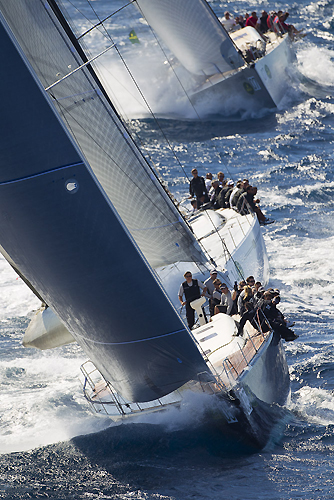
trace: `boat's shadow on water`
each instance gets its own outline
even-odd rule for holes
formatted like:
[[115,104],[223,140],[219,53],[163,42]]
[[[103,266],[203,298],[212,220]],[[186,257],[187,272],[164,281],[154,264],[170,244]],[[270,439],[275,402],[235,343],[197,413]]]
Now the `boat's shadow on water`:
[[128,423],[123,425],[113,426],[96,434],[74,437],[71,442],[87,456],[102,459],[111,459],[112,463],[115,458],[120,459],[132,460],[158,458],[165,460],[169,457],[173,457],[173,463],[179,461],[183,463],[185,458],[190,462],[202,461],[205,456],[205,461],[216,461],[217,457],[223,459],[227,457],[244,455],[255,453],[255,449],[238,442],[234,439],[228,439],[220,433],[218,429],[212,429],[199,426],[191,430],[167,431],[165,425],[160,424]]
[[209,140],[216,137],[222,137],[241,134],[249,134],[267,132],[275,129],[277,125],[277,115],[272,111],[268,111],[268,114],[260,118],[247,118],[233,117],[225,118],[212,116],[207,120],[199,120],[159,119],[157,123],[154,119],[143,119],[137,120],[131,123],[136,130],[139,136],[144,135],[146,140],[156,140],[159,135],[164,136],[171,141],[193,142]]
[[221,436],[217,430],[197,428],[192,431],[166,431],[165,426],[154,424],[127,424],[109,428],[97,434],[81,436],[72,439],[71,444],[92,464],[96,464],[100,470],[104,470],[122,484],[129,483],[133,489],[141,489],[161,491],[192,477],[195,479],[198,473],[206,469],[223,471],[238,466],[239,461],[256,451],[233,440],[229,441]]
[[[229,432],[229,427],[222,429],[220,422],[213,419],[209,423],[204,421],[194,424],[190,422],[188,426],[183,426],[174,431],[165,424],[147,423],[129,423],[112,426],[98,433],[75,437],[70,442],[91,460],[101,460],[113,466],[116,460],[136,461],[156,460],[167,461],[172,460],[174,466],[183,464],[193,465],[225,463],[229,463],[233,460],[239,461],[241,456],[249,456],[262,451],[245,437],[235,433]],[[293,417],[292,413],[286,409],[275,405],[274,409],[277,414],[276,424],[271,424],[271,432],[266,449],[273,447],[280,443],[287,423],[289,423]]]
[[[223,435],[219,425],[203,423],[185,429],[169,430],[165,424],[129,423],[117,426],[113,426],[99,433],[77,437],[71,440],[71,444],[92,464],[97,464],[99,469],[103,469],[115,479],[123,484],[127,481],[132,488],[162,491],[185,481],[197,480],[198,474],[206,474],[227,473],[238,468],[253,455],[261,453],[259,449],[246,445],[232,436]],[[265,450],[269,451],[282,439],[287,420],[282,419]],[[291,416],[290,412],[285,411],[288,420]]]
[[[9,500],[45,497],[60,500],[71,499],[100,498],[101,493],[107,498],[120,498],[131,491],[132,498],[144,498],[140,495],[136,496],[136,492],[144,490],[155,495],[161,493],[170,495],[174,498],[184,498],[184,490],[192,487],[198,481],[202,482],[205,476],[235,469],[241,461],[251,454],[249,450],[235,442],[228,443],[215,431],[198,428],[190,431],[167,431],[165,425],[140,423],[113,426],[101,432],[76,437],[69,441],[51,445],[28,452],[15,453],[0,456],[0,465],[3,475],[7,478],[5,487],[0,484],[0,497]],[[177,493],[178,488],[183,491],[181,497]]]

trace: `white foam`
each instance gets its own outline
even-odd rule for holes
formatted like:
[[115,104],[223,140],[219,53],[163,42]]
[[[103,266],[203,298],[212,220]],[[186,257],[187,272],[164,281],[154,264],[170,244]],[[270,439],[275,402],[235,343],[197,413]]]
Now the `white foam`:
[[159,424],[165,426],[168,431],[175,431],[187,428],[194,428],[202,422],[204,421],[205,413],[209,410],[213,411],[219,407],[219,403],[217,398],[214,398],[210,395],[202,393],[195,393],[190,391],[183,393],[182,405],[179,408],[173,407],[166,411],[162,412],[155,412],[150,414],[142,415],[136,418],[136,422],[154,424]]
[[0,256],[0,301],[1,305],[0,312],[0,320],[10,317],[25,316],[29,315],[33,310],[37,309],[40,304],[40,300],[35,296],[27,286],[15,272],[1,254]]
[[291,313],[305,310],[318,316],[320,312],[330,315],[334,305],[334,261],[330,257],[334,242],[334,237],[324,238],[319,245],[319,240],[300,237],[280,237],[275,234],[275,242],[266,235],[267,245],[271,267],[271,283],[276,285],[283,290],[282,296],[283,302],[287,302],[286,307]]
[[329,49],[330,48],[316,46],[311,44],[303,44],[297,53],[298,68],[302,74],[320,84],[325,85],[334,85],[334,51]]
[[332,391],[314,387],[304,386],[295,393],[290,408],[293,411],[297,412],[302,418],[311,423],[322,425],[334,425],[334,400]]
[[4,360],[0,361],[0,380],[2,389],[0,395],[0,418],[1,422],[0,437],[0,453],[6,453],[14,451],[21,451],[69,439],[74,436],[98,431],[110,425],[110,418],[98,418],[92,413],[88,404],[83,396],[79,381],[79,366],[86,358],[79,348],[72,348],[73,351],[78,350],[77,356],[67,356],[63,349],[45,352],[31,351],[21,357],[8,361]]

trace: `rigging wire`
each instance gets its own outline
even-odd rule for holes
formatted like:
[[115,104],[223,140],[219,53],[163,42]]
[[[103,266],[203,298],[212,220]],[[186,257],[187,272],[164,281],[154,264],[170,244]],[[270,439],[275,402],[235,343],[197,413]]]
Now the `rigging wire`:
[[[140,87],[139,86],[131,71],[119,49],[115,43],[115,49],[126,70],[149,111],[166,142],[176,161],[186,177],[188,181],[190,180],[188,175],[173,147],[162,128],[159,121]],[[100,20],[99,16],[91,4],[90,0],[87,0],[87,2],[96,16],[99,22],[96,26],[101,25],[104,29],[106,33],[109,40],[113,43],[114,42],[106,27],[104,25],[104,20]],[[128,3],[124,7],[131,5],[134,1]],[[84,34],[77,38],[78,40],[84,36]]]
[[[152,156],[148,151],[146,146],[143,142],[141,138],[133,129],[131,126],[132,133],[135,134],[137,139],[140,143],[154,167],[152,171],[157,177],[168,195],[176,206],[179,204],[171,194],[166,188],[165,183],[161,176],[157,175],[158,173],[158,169]],[[94,29],[100,26],[103,28],[104,34],[100,31],[100,32],[108,41],[112,40],[106,28],[103,24],[104,21],[110,18],[115,14],[137,0],[133,0],[121,8],[111,14],[98,23],[93,25],[92,27],[81,35],[77,36],[76,39],[77,41],[90,32]],[[85,18],[88,22],[92,23],[92,21],[75,5],[69,0],[67,0],[77,12]],[[91,4],[89,0],[87,1],[98,20],[99,16]],[[126,117],[127,122],[130,123],[131,121],[124,110],[122,109],[122,115]],[[121,103],[118,100],[113,92],[113,98],[117,101],[120,108],[122,108]],[[71,17],[68,13],[66,18],[70,19]],[[86,52],[89,52],[88,48],[86,47]],[[112,47],[116,47],[116,44],[113,44]],[[134,99],[136,97],[131,94]],[[64,5],[63,7],[65,11],[66,10]],[[114,74],[112,78],[115,78]],[[136,101],[141,104],[138,100]],[[50,87],[46,89],[47,91]]]
[[[135,2],[137,0],[132,0],[105,18],[85,32],[78,37],[77,40],[79,40],[94,29],[100,25],[103,25],[104,22],[109,19],[116,14],[122,10],[129,5]],[[92,11],[97,15],[95,11],[91,5]]]
[[246,280],[245,279],[242,272],[240,270],[230,252],[227,247],[227,246],[218,229],[211,217],[211,216],[208,210],[207,213],[206,211],[207,215],[215,230],[218,236],[221,241],[223,247],[226,252],[233,263],[238,273],[242,279],[242,280]]
[[[139,86],[117,45],[116,45],[104,24],[105,21],[109,19],[117,13],[135,2],[137,0],[132,0],[122,7],[105,18],[101,20],[98,14],[92,5],[90,0],[86,0],[99,22],[91,27],[91,28],[77,37],[77,41],[81,39],[95,28],[102,27],[105,33],[105,35],[111,42],[129,75],[140,95],[152,116],[173,155],[189,182],[189,177],[176,153],[174,148],[167,137],[160,125],[160,123]],[[199,120],[201,119],[195,107],[191,102],[190,98],[175,71],[172,64],[152,29],[149,25],[151,31],[179,83]],[[218,236],[222,243],[224,250],[233,262],[238,273],[244,279],[239,268],[236,264],[224,241],[209,214],[207,214]],[[198,243],[204,252],[208,257],[209,262],[215,265],[214,261],[202,243],[199,240]],[[227,166],[221,157],[221,153],[216,151],[220,161],[224,166],[230,177],[232,177]],[[147,147],[140,141],[144,147],[155,168],[155,174],[157,177],[155,163],[149,152],[147,152]],[[163,186],[164,190],[172,200],[174,205],[176,204],[168,190]],[[204,272],[197,263],[197,265],[202,274]],[[77,9],[88,21],[89,19]],[[187,221],[185,221],[188,227],[190,227]],[[143,14],[138,5],[140,13]],[[207,265],[203,265],[206,269]]]
[[[115,49],[119,57],[147,108],[154,120],[161,134],[165,140],[177,163],[188,181],[191,181],[175,150],[162,128],[161,129],[160,123],[134,76],[120,51],[116,43],[115,45]],[[132,0],[108,16],[101,20],[99,15],[93,6],[91,0],[87,0],[87,3],[96,17],[99,21],[98,23],[93,25],[90,29],[76,37],[78,41],[95,28],[102,27],[105,34],[104,35],[108,40],[114,43],[113,39],[109,33],[107,28],[104,24],[104,22],[125,8],[136,2],[136,0]],[[151,26],[147,24],[160,49],[167,61],[173,73],[192,108],[198,119],[202,119],[196,108],[192,102],[185,88],[177,74],[173,65]],[[221,156],[221,152],[217,151],[215,144],[213,142],[214,149],[224,169],[232,179],[233,177],[227,165]],[[147,147],[135,131],[136,136],[146,151],[156,170],[155,162],[152,157],[148,152]],[[69,2],[87,21],[92,22],[86,15],[69,0]],[[137,5],[138,9],[142,16],[145,18],[138,4]],[[123,109],[123,115],[127,115]],[[127,116],[127,121],[131,121]]]
[[45,92],[46,91],[50,90],[58,84],[62,82],[66,79],[92,62],[108,51],[116,45],[114,44],[108,47],[97,55],[93,57],[70,72],[52,84],[45,88]]
[[[177,163],[188,181],[191,181],[175,150],[162,128],[161,128],[159,120],[156,116],[131,71],[120,51],[117,44],[115,48],[120,59],[134,84],[144,103],[147,109],[153,118],[162,136],[165,140]],[[95,24],[88,30],[80,35],[77,36],[77,40],[81,39],[95,28],[103,27],[104,35],[110,42],[114,43],[113,39],[109,33],[107,28],[104,24],[104,22],[125,8],[136,2],[136,0],[131,0],[113,13],[101,20],[99,15],[92,4],[91,0],[87,0],[87,3],[99,22]],[[148,26],[160,49],[167,61],[173,73],[186,97],[199,120],[203,119],[202,118],[193,104],[183,84],[174,69],[173,65],[156,35],[149,23]],[[228,175],[232,180],[233,176],[228,167],[221,154],[213,142],[213,146],[217,156],[224,169],[228,174]],[[67,0],[88,22],[93,23],[71,0]],[[155,163],[152,157],[147,151],[147,147],[135,131],[136,138],[137,137],[141,144],[145,149],[150,159],[153,163],[156,169]],[[131,123],[131,121],[123,109],[123,115],[127,117],[127,121]],[[145,18],[138,4],[137,5],[138,9],[142,16]]]
[[[121,60],[129,75],[141,97],[143,100],[160,131],[167,143],[169,148],[178,164],[181,169],[186,177],[189,182],[189,177],[178,156],[175,151],[175,149],[167,137],[161,126],[159,121],[140,87],[139,86],[124,58],[119,49],[117,45],[115,48]],[[108,33],[110,41],[113,41],[111,36]]]

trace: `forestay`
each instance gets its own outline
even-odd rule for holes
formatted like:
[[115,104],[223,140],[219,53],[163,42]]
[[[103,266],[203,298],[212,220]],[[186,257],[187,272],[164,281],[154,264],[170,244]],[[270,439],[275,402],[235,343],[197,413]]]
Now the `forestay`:
[[[107,380],[111,381],[118,392],[131,401],[147,401],[165,395],[206,370],[206,365],[199,351],[113,206],[93,174],[87,162],[63,123],[0,13],[0,42],[2,49],[2,76],[0,80],[1,101],[0,106],[2,122],[6,125],[0,138],[0,244],[22,274],[53,309]],[[46,17],[39,28],[35,23],[36,39],[30,46],[40,46],[39,31],[49,35],[49,24]],[[51,59],[48,74],[57,72]],[[38,5],[31,0],[27,0],[27,6]],[[30,21],[23,16],[25,25]]]
[[[84,67],[50,89],[49,93],[53,102],[69,131],[77,143],[102,187],[152,267],[157,267],[180,261],[204,262],[205,258],[186,223],[127,132],[115,111],[106,98],[91,67]],[[0,4],[2,13],[19,42],[42,84],[46,88],[84,63],[82,52],[78,53],[75,40],[69,38],[69,31],[65,32],[47,2],[40,0],[16,0],[12,2],[1,0]],[[12,178],[12,172],[8,172],[8,178]]]
[[210,75],[221,73],[243,66],[244,62],[227,33],[205,0],[137,0],[137,4],[146,20],[187,70],[192,73]]

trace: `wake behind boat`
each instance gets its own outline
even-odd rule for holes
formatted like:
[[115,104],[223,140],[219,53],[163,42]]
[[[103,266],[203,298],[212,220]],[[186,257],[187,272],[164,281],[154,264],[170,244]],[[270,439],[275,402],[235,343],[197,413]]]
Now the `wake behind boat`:
[[[116,406],[129,408],[133,405],[163,409],[162,398],[174,398],[175,391],[194,390],[209,391],[218,405],[222,430],[228,434],[233,423],[238,436],[259,447],[264,445],[277,418],[276,404],[284,404],[289,392],[289,375],[279,336],[274,334],[262,318],[255,319],[255,327],[247,324],[242,338],[235,339],[236,322],[223,313],[193,334],[186,326],[167,293],[169,275],[182,267],[196,266],[200,273],[207,273],[214,263],[231,280],[239,276],[251,265],[265,281],[268,270],[261,232],[256,217],[237,215],[233,210],[197,213],[189,223],[179,211],[136,146],[105,92],[93,69],[54,1],[19,1],[11,4],[1,1],[1,43],[4,50],[4,73],[0,86],[7,99],[1,102],[2,116],[8,128],[1,139],[0,204],[1,246],[8,261],[61,321],[67,331],[82,347],[117,399]],[[129,301],[129,282],[135,294]],[[264,418],[267,424],[266,433],[261,423]]]

